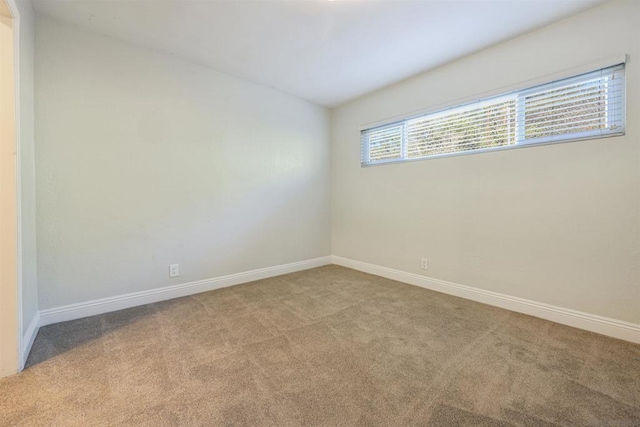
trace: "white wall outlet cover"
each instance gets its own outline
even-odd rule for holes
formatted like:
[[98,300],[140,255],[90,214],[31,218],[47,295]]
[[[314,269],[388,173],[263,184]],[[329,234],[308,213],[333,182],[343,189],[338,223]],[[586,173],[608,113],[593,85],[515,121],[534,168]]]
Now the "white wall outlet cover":
[[175,277],[179,276],[179,264],[171,264],[169,268],[169,276],[171,277]]

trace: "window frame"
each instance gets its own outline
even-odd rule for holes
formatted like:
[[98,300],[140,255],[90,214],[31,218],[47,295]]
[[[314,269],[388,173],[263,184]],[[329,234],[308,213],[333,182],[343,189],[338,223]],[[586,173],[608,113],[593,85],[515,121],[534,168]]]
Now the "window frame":
[[[401,163],[435,159],[445,157],[451,157],[547,145],[621,136],[626,135],[626,56],[622,55],[623,60],[614,62],[585,71],[541,82],[519,89],[452,105],[448,107],[406,116],[383,123],[361,127],[360,150],[360,157],[361,167],[369,167],[395,163]],[[614,114],[614,127],[581,132],[528,139],[524,137],[526,116],[525,103],[526,96],[551,90],[583,81],[588,75],[610,70],[613,76],[622,71],[621,82],[617,83],[621,91],[620,100],[621,115],[615,120],[616,110],[610,113],[607,99],[607,117]],[[407,123],[413,120],[427,117],[434,119],[440,116],[449,115],[506,101],[514,99],[516,105],[515,130],[514,144],[437,154],[412,158],[408,157]],[[369,154],[368,132],[398,126],[402,124],[401,157],[370,162]],[[619,106],[614,103],[614,107]]]

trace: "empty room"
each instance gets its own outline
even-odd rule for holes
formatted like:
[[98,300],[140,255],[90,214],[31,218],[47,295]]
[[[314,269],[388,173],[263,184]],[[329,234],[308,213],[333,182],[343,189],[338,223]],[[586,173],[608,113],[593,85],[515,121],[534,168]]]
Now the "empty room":
[[640,0],[0,0],[0,426],[640,426]]

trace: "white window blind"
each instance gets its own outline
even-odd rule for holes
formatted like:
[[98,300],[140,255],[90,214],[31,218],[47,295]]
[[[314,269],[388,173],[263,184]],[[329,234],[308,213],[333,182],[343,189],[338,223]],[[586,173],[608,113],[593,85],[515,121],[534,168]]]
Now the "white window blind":
[[603,137],[624,134],[625,103],[624,64],[615,66],[565,79],[454,107],[445,110],[361,130],[361,165],[370,165],[442,156],[525,146]]

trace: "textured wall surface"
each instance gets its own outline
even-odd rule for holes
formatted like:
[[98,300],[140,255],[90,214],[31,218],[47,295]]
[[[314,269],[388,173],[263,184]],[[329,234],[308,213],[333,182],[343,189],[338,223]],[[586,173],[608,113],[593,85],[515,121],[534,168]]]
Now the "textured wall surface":
[[[594,9],[374,93],[336,109],[332,116],[332,254],[396,269],[631,322],[640,323],[640,98],[640,2],[610,2]],[[627,54],[627,136],[365,168],[360,167],[359,126],[556,73],[622,53]],[[420,270],[420,258],[429,258],[429,271]]]
[[[327,110],[283,93],[85,31],[39,16],[36,25],[36,90],[38,270],[41,309],[330,255],[329,116]],[[170,280],[167,266],[179,262],[182,276]]]

